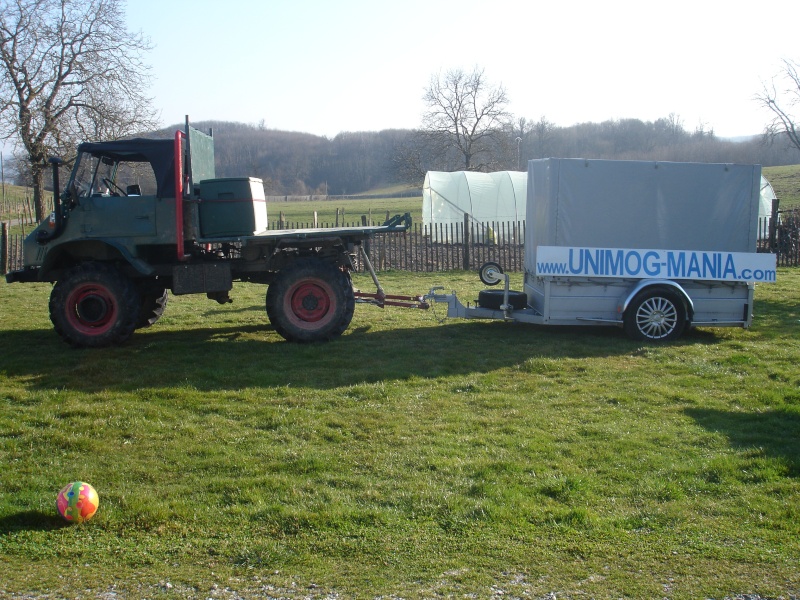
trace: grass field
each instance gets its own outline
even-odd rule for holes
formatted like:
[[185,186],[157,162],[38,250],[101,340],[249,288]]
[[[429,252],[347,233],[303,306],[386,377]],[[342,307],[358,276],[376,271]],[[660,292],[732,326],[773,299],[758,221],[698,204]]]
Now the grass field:
[[777,197],[780,199],[780,209],[791,209],[800,207],[800,165],[789,165],[791,166],[765,167],[763,170],[763,174],[770,182],[774,189]]
[[360,225],[362,215],[367,216],[373,223],[380,224],[384,222],[388,213],[390,217],[398,214],[411,213],[413,223],[422,224],[422,197],[413,197],[388,198],[376,199],[357,199],[301,202],[269,202],[267,208],[269,221],[272,227],[282,214],[288,223],[302,223],[311,225],[313,221],[313,214],[316,210],[319,224],[335,224],[337,209],[341,212],[339,223],[355,224]]
[[[358,306],[352,326],[342,338],[328,344],[296,345],[283,342],[265,321],[262,286],[235,286],[233,305],[219,306],[201,297],[173,297],[163,319],[119,349],[72,351],[52,332],[47,315],[48,285],[0,285],[0,597],[137,598],[400,598],[465,597],[718,598],[747,593],[775,597],[800,593],[800,270],[781,269],[777,284],[758,286],[752,329],[699,329],[673,345],[634,344],[615,328],[551,328],[478,321],[440,320],[443,313]],[[385,273],[381,279],[388,292],[410,295],[440,283],[470,301],[481,287],[475,273],[425,274]],[[93,520],[78,526],[63,524],[54,509],[57,490],[76,478],[95,485],[102,505]]]

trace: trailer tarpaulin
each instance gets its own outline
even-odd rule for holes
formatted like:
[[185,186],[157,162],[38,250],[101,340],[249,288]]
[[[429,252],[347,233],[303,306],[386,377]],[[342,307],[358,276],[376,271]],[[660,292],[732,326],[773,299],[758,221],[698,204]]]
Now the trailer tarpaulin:
[[526,271],[535,273],[537,246],[555,246],[743,252],[755,252],[761,181],[760,165],[566,159],[551,158],[530,161],[528,167],[527,210],[529,221],[525,243]]

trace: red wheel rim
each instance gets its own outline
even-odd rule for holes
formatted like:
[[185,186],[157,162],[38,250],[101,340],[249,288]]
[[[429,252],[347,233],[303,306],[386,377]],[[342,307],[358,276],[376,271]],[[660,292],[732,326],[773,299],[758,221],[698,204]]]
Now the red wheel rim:
[[92,283],[88,283],[79,286],[70,292],[67,299],[67,318],[71,326],[82,333],[89,335],[100,335],[108,331],[115,321],[118,313],[118,307],[113,294],[104,286]]
[[297,284],[291,291],[289,295],[292,314],[300,321],[308,323],[315,323],[325,318],[329,313],[331,306],[331,297],[329,289],[325,286],[319,283],[310,281],[305,281]]

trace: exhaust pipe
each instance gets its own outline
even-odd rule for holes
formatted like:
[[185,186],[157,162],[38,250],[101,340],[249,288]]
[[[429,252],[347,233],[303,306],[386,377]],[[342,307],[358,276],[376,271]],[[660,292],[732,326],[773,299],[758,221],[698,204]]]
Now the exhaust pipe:
[[54,223],[51,224],[52,230],[41,230],[37,233],[36,240],[38,243],[43,245],[54,239],[60,235],[62,231],[64,219],[60,195],[59,168],[63,161],[57,157],[51,157],[48,161],[53,167],[53,176],[54,210],[53,215]]

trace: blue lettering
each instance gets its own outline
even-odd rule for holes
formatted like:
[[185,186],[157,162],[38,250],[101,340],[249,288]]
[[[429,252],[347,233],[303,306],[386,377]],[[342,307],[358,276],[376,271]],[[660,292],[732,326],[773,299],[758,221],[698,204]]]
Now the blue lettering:
[[592,253],[588,250],[582,250],[583,253],[585,253],[585,272],[587,275],[596,274],[602,274],[598,272],[598,263],[602,263],[599,250],[595,251],[594,257],[592,257]]
[[721,255],[718,253],[703,253],[703,273],[705,278],[716,278],[718,273],[721,271]]
[[729,277],[732,279],[736,279],[736,269],[734,263],[733,258],[731,254],[727,254],[724,271],[721,276],[722,279],[728,279]]
[[624,254],[622,250],[618,250],[615,254],[610,250],[606,252],[605,271],[607,275],[621,275],[622,273],[623,260]]
[[686,272],[686,277],[689,278],[694,274],[698,278],[702,278],[700,267],[700,263],[696,253],[691,253],[690,258],[689,264],[688,268]]
[[580,274],[583,269],[583,250],[579,250],[579,256],[580,260],[576,268],[573,260],[574,254],[574,249],[570,247],[569,252],[569,269],[572,274]]
[[[625,260],[625,269],[628,275],[633,276],[638,275],[641,269],[641,265],[642,259],[638,252],[632,251],[626,255]],[[631,266],[631,258],[635,259],[634,263],[635,267]]]
[[644,270],[646,274],[652,277],[660,275],[661,270],[661,266],[659,260],[660,258],[658,252],[649,252],[645,253],[644,258]]
[[683,253],[667,252],[667,259],[668,277],[675,278],[685,278],[685,254]]

